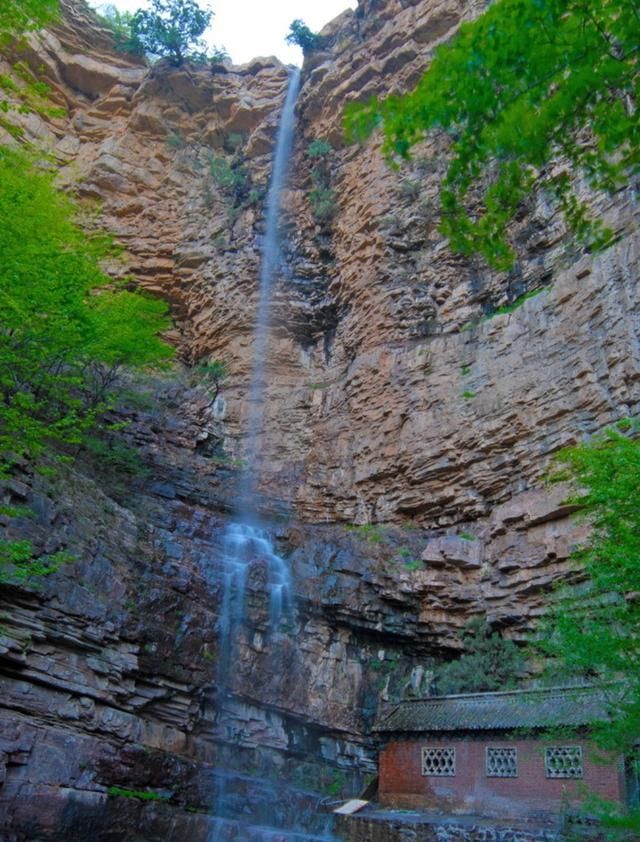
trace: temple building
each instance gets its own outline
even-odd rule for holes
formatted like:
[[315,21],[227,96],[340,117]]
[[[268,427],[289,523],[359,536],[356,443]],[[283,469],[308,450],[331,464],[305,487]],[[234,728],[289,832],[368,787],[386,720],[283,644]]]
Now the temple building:
[[405,700],[382,712],[374,728],[383,740],[379,766],[379,800],[387,807],[504,818],[541,819],[574,808],[590,793],[621,804],[638,802],[638,770],[625,763],[622,756],[604,756],[591,743],[589,733],[595,722],[606,720],[620,688],[574,687],[483,693]]

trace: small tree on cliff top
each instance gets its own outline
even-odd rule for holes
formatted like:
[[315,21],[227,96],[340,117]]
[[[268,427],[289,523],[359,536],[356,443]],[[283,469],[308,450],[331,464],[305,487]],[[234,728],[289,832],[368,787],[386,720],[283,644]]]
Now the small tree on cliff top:
[[285,40],[292,45],[299,46],[305,54],[315,50],[321,49],[324,45],[324,40],[322,36],[314,32],[300,19],[296,19],[290,24],[290,28]]
[[200,38],[209,25],[214,14],[209,10],[201,8],[194,0],[152,0],[150,10],[139,9],[134,15],[131,22],[132,39],[141,45],[145,52],[152,56],[168,58],[173,65],[180,66],[193,53],[203,54],[206,50],[206,45]]

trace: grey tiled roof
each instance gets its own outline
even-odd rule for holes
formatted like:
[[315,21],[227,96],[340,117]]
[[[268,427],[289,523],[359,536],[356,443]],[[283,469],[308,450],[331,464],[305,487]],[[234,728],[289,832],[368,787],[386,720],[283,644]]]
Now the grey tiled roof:
[[547,728],[557,726],[582,726],[608,719],[608,711],[620,693],[619,687],[575,687],[480,693],[406,700],[379,716],[373,730],[380,732],[434,732],[443,731],[508,730],[524,728]]

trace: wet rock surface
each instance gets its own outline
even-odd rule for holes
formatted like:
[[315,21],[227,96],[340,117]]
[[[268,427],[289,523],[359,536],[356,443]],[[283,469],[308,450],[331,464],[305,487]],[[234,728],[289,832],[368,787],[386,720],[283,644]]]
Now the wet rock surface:
[[[29,505],[37,514],[9,532],[51,552],[67,548],[78,558],[35,588],[0,588],[0,837],[7,842],[30,839],[207,840],[216,769],[230,772],[228,838],[243,838],[236,822],[265,824],[259,805],[273,800],[277,781],[288,785],[301,814],[341,791],[355,793],[376,767],[368,728],[378,704],[403,692],[419,692],[432,663],[458,653],[464,622],[478,614],[520,641],[543,611],[554,583],[573,574],[566,560],[585,528],[572,520],[563,487],[546,488],[543,479],[553,453],[620,418],[638,413],[640,369],[637,214],[632,185],[599,208],[620,237],[599,257],[580,253],[543,197],[534,197],[512,228],[521,259],[510,273],[498,273],[452,254],[437,231],[436,192],[448,149],[438,141],[425,142],[399,173],[386,167],[376,138],[364,147],[345,146],[340,127],[345,102],[412,86],[429,62],[432,50],[484,4],[441,0],[365,0],[326,28],[327,50],[311,56],[305,67],[298,111],[298,134],[282,229],[285,263],[276,288],[259,469],[269,533],[292,570],[297,608],[291,626],[268,632],[261,561],[252,564],[247,631],[234,640],[234,681],[220,717],[216,678],[221,551],[234,506],[244,442],[264,199],[288,69],[272,58],[239,67],[148,67],[111,49],[108,35],[75,3],[65,0],[66,20],[49,33],[31,37],[18,56],[49,82],[66,116],[18,115],[27,137],[47,149],[60,166],[60,181],[80,197],[88,226],[103,225],[126,249],[109,269],[116,277],[132,273],[148,290],[169,300],[176,325],[172,337],[183,360],[223,359],[230,373],[214,405],[183,385],[163,393],[164,413],[129,412],[126,437],[142,451],[149,474],[118,482],[83,464],[51,484],[25,470],[5,489],[5,502]],[[329,221],[313,217],[310,145],[314,139],[330,140],[329,173],[334,205]],[[316,817],[301,825],[301,834],[322,836]],[[509,312],[495,312],[535,289],[540,292]]]
[[[318,819],[316,807],[328,788],[345,785],[349,776],[356,787],[375,768],[359,714],[346,700],[358,685],[360,694],[368,692],[354,636],[331,627],[310,588],[306,607],[271,641],[260,557],[252,565],[249,592],[250,621],[246,634],[233,645],[233,688],[221,705],[216,684],[222,545],[229,518],[220,503],[234,482],[233,472],[198,454],[196,447],[213,423],[202,395],[182,393],[179,414],[165,416],[166,427],[159,432],[158,418],[137,411],[126,430],[154,472],[129,482],[126,502],[101,479],[100,488],[86,465],[48,482],[25,473],[7,486],[5,500],[19,497],[36,515],[12,524],[10,538],[27,538],[51,552],[64,548],[76,558],[54,574],[24,586],[1,585],[0,688],[0,827],[7,840],[48,839],[208,839],[213,821],[208,815],[218,778],[225,774],[225,818],[232,839],[264,824],[266,806],[280,805],[272,820],[278,828],[300,828],[300,839],[323,834],[327,818]],[[322,716],[311,716],[312,699],[325,694]]]

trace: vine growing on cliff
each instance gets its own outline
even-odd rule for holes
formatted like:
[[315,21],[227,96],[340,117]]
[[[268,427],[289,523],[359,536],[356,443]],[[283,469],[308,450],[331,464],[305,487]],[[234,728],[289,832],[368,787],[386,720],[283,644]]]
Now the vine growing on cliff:
[[600,249],[611,243],[615,234],[593,215],[582,196],[585,183],[591,190],[614,194],[639,170],[640,128],[638,117],[640,9],[636,0],[602,0],[595,4],[580,0],[496,0],[475,22],[464,23],[450,42],[438,48],[430,67],[412,93],[348,106],[346,113],[346,130],[351,139],[364,140],[378,127],[382,127],[384,151],[390,159],[409,157],[412,147],[427,135],[442,133],[448,140],[451,157],[440,191],[441,229],[454,250],[467,255],[479,252],[495,268],[509,268],[515,257],[508,235],[508,226],[534,187],[542,188],[563,214],[570,227],[589,249]]

